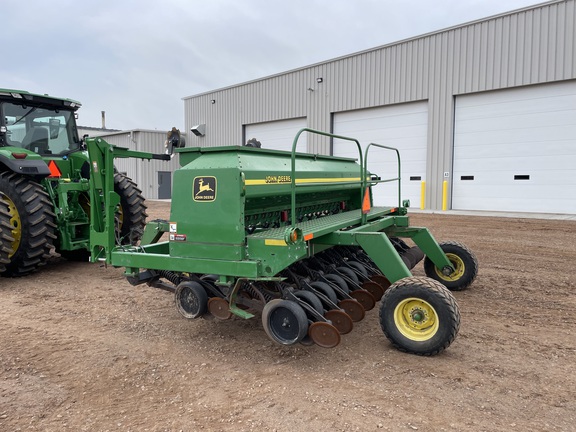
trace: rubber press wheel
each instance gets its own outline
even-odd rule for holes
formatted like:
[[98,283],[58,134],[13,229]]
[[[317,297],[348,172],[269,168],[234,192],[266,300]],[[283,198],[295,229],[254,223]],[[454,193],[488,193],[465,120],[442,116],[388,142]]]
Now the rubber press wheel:
[[322,294],[323,294],[330,299],[329,300],[336,304],[338,301],[335,291],[327,283],[319,281],[315,281],[310,283],[311,288],[312,287]]
[[369,275],[367,270],[366,269],[360,262],[354,261],[347,261],[348,265],[357,271],[362,275],[364,279],[368,279]]
[[352,281],[357,284],[359,283],[359,279],[356,273],[351,269],[347,267],[337,267],[336,270],[346,276]]
[[294,301],[279,299],[274,299],[266,304],[262,312],[262,321],[265,332],[271,339],[280,344],[285,345],[291,345],[299,342],[308,334],[308,321],[304,309]]
[[197,318],[205,314],[208,309],[208,296],[202,285],[193,281],[189,281],[185,282],[181,282],[177,287],[175,293],[175,303],[180,314],[186,318],[191,319]]
[[454,340],[459,330],[460,322],[460,315],[458,306],[453,296],[448,289],[438,282],[432,279],[423,277],[407,277],[393,284],[383,297],[379,315],[381,328],[386,336],[396,348],[402,351],[419,355],[434,355],[446,349]]
[[329,273],[324,275],[324,278],[337,286],[347,294],[350,292],[348,285],[345,280],[340,276],[336,274]]
[[2,172],[0,176],[0,194],[8,207],[10,231],[9,237],[12,237],[11,250],[9,257],[10,262],[5,265],[5,270],[1,275],[11,277],[27,275],[46,263],[56,238],[55,231],[56,227],[53,206],[47,193],[41,185],[30,179],[11,172]]
[[424,269],[427,276],[440,282],[450,290],[455,291],[460,291],[465,289],[473,282],[477,275],[478,269],[478,263],[477,259],[471,250],[467,248],[464,244],[453,241],[440,243],[439,245],[444,252],[454,268],[453,272],[447,275],[442,272],[442,269],[437,268],[428,257],[425,258],[424,265]]
[[322,315],[324,313],[324,309],[320,300],[315,294],[309,291],[298,290],[293,293],[298,298],[302,300],[314,309],[314,310]]
[[10,215],[7,203],[2,199],[0,194],[0,273],[5,270],[5,265],[10,262],[9,257],[12,252],[12,243],[14,240],[11,234],[12,228],[10,224]]

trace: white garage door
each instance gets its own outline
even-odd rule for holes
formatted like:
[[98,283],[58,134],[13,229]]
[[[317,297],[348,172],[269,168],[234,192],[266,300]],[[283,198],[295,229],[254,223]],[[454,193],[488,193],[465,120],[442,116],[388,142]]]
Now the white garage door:
[[[306,127],[306,118],[292,119],[245,125],[245,137],[247,142],[250,139],[254,138],[261,142],[262,148],[269,149],[291,151],[294,138],[299,130]],[[307,134],[303,133],[298,140],[297,149],[298,152],[307,152]]]
[[457,209],[537,212],[576,213],[576,82],[563,82],[480,94],[460,96],[456,100],[453,187],[452,208]]
[[[402,200],[409,198],[413,207],[419,206],[421,189],[421,182],[425,180],[427,151],[427,135],[428,111],[427,102],[418,102],[339,113],[334,114],[334,133],[358,139],[364,150],[369,143],[375,143],[398,148],[401,156]],[[397,177],[397,158],[395,153],[371,146],[368,157],[368,169],[384,179]],[[394,206],[398,204],[398,182],[380,184],[373,189],[374,205]],[[357,157],[358,153],[354,143],[341,140],[334,140],[333,151],[334,156]]]

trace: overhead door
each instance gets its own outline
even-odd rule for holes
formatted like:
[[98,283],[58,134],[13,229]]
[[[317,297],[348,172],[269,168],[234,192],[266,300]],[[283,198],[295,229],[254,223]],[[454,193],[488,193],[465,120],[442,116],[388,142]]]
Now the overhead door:
[[[334,114],[334,125],[333,130],[335,134],[356,138],[361,144],[364,150],[369,143],[375,143],[398,148],[401,158],[401,200],[410,199],[413,206],[420,202],[421,182],[425,180],[427,151],[427,138],[428,110],[427,101],[403,104],[338,113]],[[397,158],[395,153],[371,146],[368,156],[368,170],[384,179],[397,177]],[[383,183],[373,188],[374,205],[398,205],[398,182]],[[354,143],[341,140],[334,140],[333,147],[333,155],[358,158],[358,152]]]
[[576,82],[572,81],[456,97],[452,209],[534,212],[549,212],[576,213]]
[[[306,127],[306,118],[298,118],[294,119],[283,120],[245,125],[245,139],[247,141],[253,138],[261,142],[262,148],[280,150],[291,151],[294,138],[299,130]],[[307,152],[307,134],[303,133],[298,140],[297,149],[298,152]]]

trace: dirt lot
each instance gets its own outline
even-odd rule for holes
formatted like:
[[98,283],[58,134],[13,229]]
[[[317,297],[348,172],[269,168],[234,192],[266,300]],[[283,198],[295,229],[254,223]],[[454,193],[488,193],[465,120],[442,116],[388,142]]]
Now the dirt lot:
[[[122,270],[86,263],[72,263],[59,259],[31,276],[19,279],[0,279],[0,431],[199,431],[325,431],[416,430],[425,431],[576,430],[576,285],[572,271],[576,263],[576,222],[418,214],[411,217],[413,225],[427,226],[438,240],[460,240],[474,250],[480,263],[479,277],[469,290],[455,293],[462,312],[461,332],[451,347],[439,356],[426,358],[400,353],[392,348],[379,329],[377,309],[372,310],[336,348],[329,351],[318,347],[281,347],[267,339],[259,320],[241,321],[186,320],[177,313],[171,294],[147,287],[132,287],[123,279]],[[149,202],[149,216],[168,218],[168,203]],[[413,273],[423,276],[421,263]]]

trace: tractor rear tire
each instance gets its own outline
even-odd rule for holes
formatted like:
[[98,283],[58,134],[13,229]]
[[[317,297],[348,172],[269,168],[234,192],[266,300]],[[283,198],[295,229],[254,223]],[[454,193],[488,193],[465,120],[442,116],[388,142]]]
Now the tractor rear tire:
[[397,349],[404,352],[428,356],[438,354],[449,346],[455,338],[459,330],[460,322],[460,315],[458,306],[451,292],[440,283],[432,279],[424,277],[407,277],[396,282],[387,290],[382,299],[379,316],[381,327],[385,335]]
[[14,239],[12,243],[12,252],[10,256],[10,263],[6,265],[6,269],[1,276],[15,277],[27,275],[46,263],[49,257],[50,252],[54,247],[56,224],[52,204],[48,195],[42,186],[30,179],[11,172],[2,172],[0,176],[0,193],[8,205],[10,216],[11,235]]
[[147,217],[145,201],[141,191],[131,179],[120,173],[114,173],[114,191],[120,195],[120,207],[117,213],[119,225],[119,232],[120,244],[127,245],[136,245],[142,236]]
[[12,228],[10,224],[10,216],[8,204],[4,201],[0,194],[0,273],[4,272],[6,268],[5,266],[11,262],[9,258],[12,252],[12,244],[14,240],[11,234]]
[[469,287],[476,277],[478,272],[478,262],[473,252],[463,244],[455,241],[449,241],[438,244],[456,270],[452,274],[448,275],[443,274],[441,270],[436,267],[428,257],[425,258],[424,265],[424,269],[427,276],[438,281],[452,291],[461,291]]

